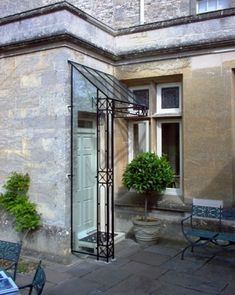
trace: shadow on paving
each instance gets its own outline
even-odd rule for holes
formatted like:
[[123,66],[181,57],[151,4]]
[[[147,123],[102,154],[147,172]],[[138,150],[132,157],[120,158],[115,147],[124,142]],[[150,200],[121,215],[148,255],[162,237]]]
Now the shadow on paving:
[[235,255],[232,256],[222,255],[214,257],[209,253],[201,250],[194,253],[186,252],[185,259],[181,261],[180,254],[185,244],[174,241],[162,241],[158,244],[144,248],[132,241],[127,239],[119,243],[116,248],[116,260],[108,264],[103,262],[98,262],[91,257],[76,258],[73,264],[68,266],[56,264],[44,261],[44,265],[47,277],[47,282],[43,294],[46,295],[85,295],[100,294],[113,295],[117,294],[140,295],[191,295],[206,294],[230,295],[235,294]]

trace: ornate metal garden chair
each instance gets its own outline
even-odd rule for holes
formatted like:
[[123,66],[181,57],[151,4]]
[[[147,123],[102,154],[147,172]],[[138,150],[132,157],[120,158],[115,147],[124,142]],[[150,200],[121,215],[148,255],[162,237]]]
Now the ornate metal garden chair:
[[[181,259],[185,258],[184,257],[185,251],[189,248],[191,248],[192,253],[195,247],[202,247],[206,248],[211,244],[216,244],[216,239],[221,231],[221,220],[223,204],[223,201],[217,200],[193,199],[192,210],[191,215],[185,218],[181,222],[182,232],[184,236],[188,243],[186,247],[182,250]],[[189,224],[185,223],[190,220]],[[208,225],[211,224],[211,226]]]
[[[4,266],[0,267],[0,270],[4,270],[8,272],[13,278],[15,281],[18,263],[20,256],[21,249],[22,245],[23,244],[19,243],[4,241],[0,240],[0,259],[3,263],[3,265]],[[6,262],[6,267],[5,265]]]
[[41,265],[41,261],[40,261],[35,272],[35,274],[33,278],[32,283],[26,285],[20,286],[19,285],[19,289],[29,288],[29,293],[27,294],[31,295],[34,289],[37,295],[41,295],[45,284],[46,282],[46,276],[44,270]]

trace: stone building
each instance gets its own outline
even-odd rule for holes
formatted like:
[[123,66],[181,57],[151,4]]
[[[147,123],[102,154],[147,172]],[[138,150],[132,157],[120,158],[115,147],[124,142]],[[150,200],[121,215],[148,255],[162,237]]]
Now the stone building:
[[[87,238],[96,239],[91,234],[97,230],[107,232],[111,231],[128,233],[131,229],[131,217],[139,213],[139,200],[122,188],[121,179],[123,170],[127,163],[140,151],[152,151],[158,154],[167,154],[175,172],[174,186],[167,189],[165,195],[152,204],[152,215],[158,214],[171,225],[166,233],[174,235],[174,225],[181,218],[194,197],[223,200],[226,207],[233,207],[235,200],[234,158],[235,154],[235,46],[235,0],[154,0],[105,0],[101,1],[79,0],[58,1],[54,0],[1,0],[0,5],[0,105],[0,114],[0,181],[2,185],[11,171],[28,172],[31,178],[30,195],[42,216],[43,226],[26,240],[26,247],[53,255],[66,256],[72,251],[96,252],[88,249]],[[2,214],[0,237],[6,239],[15,236]],[[101,254],[109,248],[105,243],[97,246]],[[141,109],[140,105],[148,105],[148,115]],[[107,103],[110,109],[101,109]]]

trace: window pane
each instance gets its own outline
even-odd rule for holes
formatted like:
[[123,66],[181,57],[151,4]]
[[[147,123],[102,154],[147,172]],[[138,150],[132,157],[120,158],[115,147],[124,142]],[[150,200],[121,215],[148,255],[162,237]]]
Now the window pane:
[[84,120],[78,119],[78,128],[87,128],[92,129],[93,127],[93,121]]
[[207,1],[203,0],[202,1],[198,1],[198,12],[201,13],[208,11],[207,10]]
[[206,12],[213,11],[221,9],[228,8],[229,6],[229,0],[199,0],[197,3],[197,12],[200,13]]
[[217,0],[217,9],[222,9],[230,7],[229,6],[229,0]]
[[209,0],[207,1],[208,3],[207,11],[212,11],[217,9],[217,0]]
[[144,105],[148,107],[149,107],[149,90],[147,89],[141,89],[137,90],[133,90],[134,95],[135,93],[137,103]]
[[146,135],[146,123],[137,123],[133,125],[133,155],[134,157],[138,155],[139,153],[147,151],[146,150]]
[[74,103],[79,110],[87,112],[96,113],[96,106],[97,88],[95,87],[84,77],[82,75],[79,71],[75,70],[74,69],[73,78],[73,95]]
[[161,108],[164,109],[179,108],[179,87],[168,87],[166,88],[162,88],[161,91]]
[[177,188],[181,187],[180,186],[180,127],[179,123],[162,123],[162,154],[167,156],[168,159],[174,171],[175,175],[175,181],[174,186]]

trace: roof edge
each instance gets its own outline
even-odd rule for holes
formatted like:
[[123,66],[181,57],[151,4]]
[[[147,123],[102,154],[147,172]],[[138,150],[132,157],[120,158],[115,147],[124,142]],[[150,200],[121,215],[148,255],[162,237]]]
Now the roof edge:
[[73,5],[66,1],[63,1],[37,8],[19,13],[0,18],[0,26],[9,23],[18,21],[37,16],[43,15],[62,10],[66,10],[77,16],[98,27],[113,36],[118,36],[147,31],[153,30],[191,23],[200,22],[215,19],[227,17],[235,15],[235,8],[229,8],[221,10],[215,11],[199,14],[186,16],[172,19],[166,20],[129,27],[125,28],[115,29],[106,24]]
[[0,26],[13,22],[15,22],[34,17],[52,13],[57,11],[66,10],[77,16],[98,27],[103,30],[112,35],[116,35],[116,31],[112,28],[104,23],[78,8],[71,4],[66,1],[62,1],[60,2],[44,6],[30,10],[0,18]]

